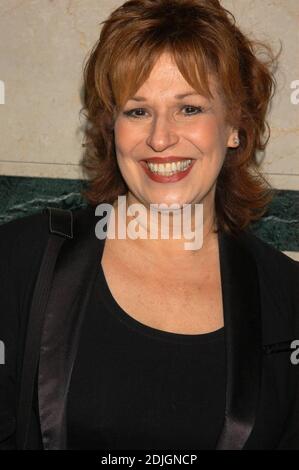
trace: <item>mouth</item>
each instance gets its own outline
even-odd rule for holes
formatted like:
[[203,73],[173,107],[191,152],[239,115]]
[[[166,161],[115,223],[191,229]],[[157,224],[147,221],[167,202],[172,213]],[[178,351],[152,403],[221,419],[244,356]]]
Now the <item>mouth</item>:
[[146,160],[140,161],[140,163],[147,176],[152,180],[159,183],[174,183],[179,181],[187,176],[193,167],[196,160],[192,159],[181,159],[177,161],[173,161],[169,163],[153,163]]
[[154,174],[168,177],[177,174],[185,172],[192,164],[194,160],[185,158],[175,157],[171,157],[166,159],[160,158],[155,158],[142,161],[143,165],[145,164],[150,172]]

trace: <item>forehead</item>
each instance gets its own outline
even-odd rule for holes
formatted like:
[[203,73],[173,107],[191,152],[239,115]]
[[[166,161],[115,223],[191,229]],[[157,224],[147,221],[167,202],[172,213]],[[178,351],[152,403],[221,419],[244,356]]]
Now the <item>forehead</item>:
[[[169,53],[163,52],[154,64],[149,76],[139,88],[134,96],[149,98],[157,95],[171,98],[175,95],[189,93],[187,92],[198,94],[196,93],[203,94],[202,90],[197,90],[190,84],[189,84],[181,73],[175,61]],[[216,80],[211,74],[207,76],[211,92],[215,98],[217,94],[216,89]]]

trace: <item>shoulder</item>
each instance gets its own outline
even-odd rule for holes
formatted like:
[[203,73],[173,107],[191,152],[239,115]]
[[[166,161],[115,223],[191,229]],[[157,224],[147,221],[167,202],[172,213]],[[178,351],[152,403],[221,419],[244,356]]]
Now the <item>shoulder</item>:
[[35,214],[19,218],[6,223],[0,226],[0,252],[1,264],[0,275],[1,279],[5,277],[5,283],[16,283],[15,288],[16,293],[21,285],[26,289],[31,279],[35,274],[38,269],[45,246],[49,235],[47,214],[40,212]]
[[[40,247],[44,247],[50,233],[49,226],[49,214],[44,210],[40,212],[13,220],[0,225],[0,246],[5,248],[14,247],[21,246],[25,257],[25,250],[34,251]],[[88,207],[71,210],[73,220],[75,237],[84,232],[88,225],[96,221],[93,208],[90,206],[86,206]]]
[[0,225],[0,239],[1,247],[15,246],[21,243],[29,247],[30,246],[40,244],[46,239],[48,233],[47,218],[45,213],[39,211],[39,213],[19,218]]
[[[50,221],[48,212],[42,211],[35,214],[22,217],[0,225],[0,313],[0,332],[4,321],[6,325],[12,322],[21,322],[25,325],[32,298],[34,287],[49,238],[50,232]],[[94,220],[93,211],[84,209],[71,210],[74,224],[74,239],[80,239],[82,234],[86,233],[87,227],[91,227],[88,223]],[[73,244],[68,242],[68,247],[72,250]],[[17,330],[15,326],[10,328],[13,331]]]
[[274,247],[274,246],[258,237],[250,230],[242,231],[242,235],[241,237],[246,246],[254,257],[258,265],[268,272],[269,276],[271,277],[275,274],[281,277],[287,274],[298,279],[299,273],[299,262],[291,258],[281,251]]
[[285,318],[286,322],[290,314],[291,322],[295,321],[296,327],[296,331],[299,331],[299,262],[291,258],[267,242],[259,238],[249,230],[243,232],[241,237],[242,241],[250,252],[254,259],[256,264],[263,295],[268,297],[280,313],[281,318]]
[[[36,277],[49,236],[50,232],[49,227],[49,216],[46,211],[42,211],[35,214],[19,218],[0,225],[0,257],[1,261],[0,272],[0,280],[6,283],[16,282],[16,288],[21,285],[25,290],[31,280]],[[94,211],[89,207],[72,210],[74,230],[74,239],[79,238],[95,220]]]
[[13,220],[0,226],[0,253],[2,269],[0,269],[0,275],[9,278],[19,278],[23,277],[30,272],[39,259],[45,245],[48,235],[47,217],[43,212]]

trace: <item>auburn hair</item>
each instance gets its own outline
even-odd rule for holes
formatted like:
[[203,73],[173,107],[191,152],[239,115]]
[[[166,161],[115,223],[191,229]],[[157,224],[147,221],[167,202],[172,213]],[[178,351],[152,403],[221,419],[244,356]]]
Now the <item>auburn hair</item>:
[[251,222],[262,217],[273,197],[275,191],[261,173],[258,152],[264,151],[270,136],[270,128],[266,118],[270,103],[276,88],[275,74],[277,59],[269,45],[249,38],[240,31],[232,14],[220,5],[219,0],[129,0],[113,11],[103,23],[98,40],[88,55],[84,68],[83,112],[86,119],[83,144],[85,148],[81,162],[83,174],[87,176],[87,187],[81,193],[92,206],[104,202],[112,204],[118,196],[126,194],[128,189],[117,165],[114,142],[114,121],[118,111],[148,78],[153,67],[162,52],[169,52],[186,81],[201,94],[211,96],[208,77],[211,72],[215,76],[225,103],[227,121],[239,131],[240,144],[238,148],[228,148],[224,162],[217,179],[215,195],[215,211],[218,229],[232,233],[246,228]]

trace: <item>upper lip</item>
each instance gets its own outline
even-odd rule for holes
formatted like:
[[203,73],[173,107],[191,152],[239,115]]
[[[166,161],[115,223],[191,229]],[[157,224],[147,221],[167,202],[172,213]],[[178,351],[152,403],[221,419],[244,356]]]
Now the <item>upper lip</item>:
[[166,157],[153,157],[145,159],[144,159],[141,161],[156,163],[168,163],[192,159],[188,157],[169,156]]

